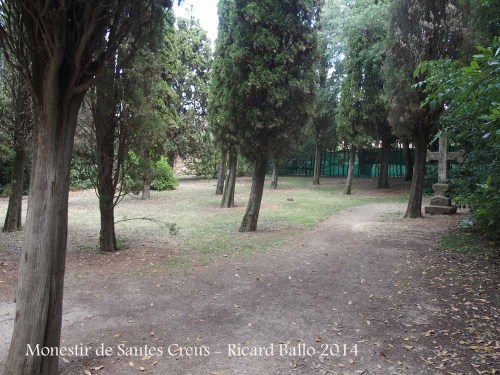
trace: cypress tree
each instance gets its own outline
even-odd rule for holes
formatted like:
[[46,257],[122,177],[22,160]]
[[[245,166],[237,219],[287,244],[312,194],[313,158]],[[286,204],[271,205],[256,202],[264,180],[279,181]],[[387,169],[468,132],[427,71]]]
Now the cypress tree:
[[[234,0],[220,0],[218,6],[219,26],[212,71],[209,100],[209,118],[211,129],[221,149],[221,158],[217,190],[223,194],[221,205],[224,209],[234,207],[234,199],[237,159],[237,140],[235,133],[237,104],[234,99],[235,67],[229,50],[234,42],[234,26],[235,4]],[[226,157],[228,161],[228,175],[224,184]]]
[[228,52],[232,59],[233,83],[231,96],[233,113],[236,120],[235,133],[241,153],[254,163],[254,167],[251,192],[246,212],[240,227],[241,232],[256,231],[263,191],[268,158],[274,150],[293,143],[310,116],[315,87],[314,70],[317,40],[316,25],[319,3],[314,0],[291,0],[287,1],[265,0],[254,1],[246,0],[235,0],[232,42]]
[[422,87],[413,86],[425,78],[426,73],[414,74],[416,68],[421,62],[438,59],[455,58],[459,55],[464,42],[464,21],[458,1],[441,0],[437,1],[396,0],[390,6],[389,34],[386,50],[386,59],[384,63],[385,84],[389,105],[389,122],[396,135],[402,139],[411,139],[415,150],[414,168],[409,201],[405,217],[410,218],[422,217],[421,209],[426,163],[427,148],[430,140],[437,131],[437,122],[444,108],[434,103],[429,106],[420,106],[426,97]]

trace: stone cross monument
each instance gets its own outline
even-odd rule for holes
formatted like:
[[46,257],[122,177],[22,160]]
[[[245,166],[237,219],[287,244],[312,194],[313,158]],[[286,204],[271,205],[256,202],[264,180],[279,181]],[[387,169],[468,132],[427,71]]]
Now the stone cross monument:
[[425,212],[429,214],[455,214],[457,209],[456,206],[452,206],[451,202],[451,198],[446,197],[446,194],[450,187],[448,183],[448,178],[447,161],[455,161],[462,163],[464,159],[464,151],[452,152],[448,152],[448,135],[444,132],[439,139],[439,152],[427,152],[427,161],[436,160],[438,161],[438,183],[433,185],[434,195],[431,199],[430,206],[425,207]]

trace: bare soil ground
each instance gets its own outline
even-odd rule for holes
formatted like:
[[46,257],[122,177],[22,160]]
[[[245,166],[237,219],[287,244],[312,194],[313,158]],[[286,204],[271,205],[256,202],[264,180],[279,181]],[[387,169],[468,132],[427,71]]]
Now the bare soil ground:
[[[271,251],[249,256],[220,257],[206,264],[164,269],[153,266],[158,259],[168,259],[177,251],[166,245],[137,240],[128,250],[113,254],[103,254],[90,251],[73,251],[69,253],[66,277],[62,345],[68,347],[80,344],[94,348],[103,344],[114,351],[107,356],[98,356],[92,348],[88,357],[63,357],[60,367],[62,374],[265,374],[492,374],[500,371],[499,267],[497,260],[479,256],[473,258],[443,251],[439,245],[441,236],[454,229],[465,214],[450,217],[434,216],[416,220],[400,219],[406,205],[399,203],[368,204],[347,209],[294,238],[293,242]],[[11,333],[14,307],[13,300],[18,247],[11,238],[0,254],[0,369],[5,361]],[[240,355],[229,350],[229,345],[247,349],[264,347],[260,356]],[[122,355],[120,348],[137,348],[133,356]],[[86,228],[79,228],[79,240],[87,235]]]

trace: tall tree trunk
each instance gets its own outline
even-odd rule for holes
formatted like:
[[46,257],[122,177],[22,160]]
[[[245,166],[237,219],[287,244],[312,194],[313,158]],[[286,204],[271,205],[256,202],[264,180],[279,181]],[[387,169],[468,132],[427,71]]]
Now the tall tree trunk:
[[387,139],[382,139],[382,156],[379,176],[378,183],[378,189],[385,189],[389,188],[389,166],[390,160],[391,142]]
[[427,131],[423,131],[416,135],[414,140],[415,154],[415,158],[412,182],[411,185],[409,201],[407,209],[405,214],[405,218],[418,218],[422,217],[422,202],[423,190],[426,168],[426,159],[429,136]]
[[143,200],[150,199],[151,195],[151,179],[145,175],[143,178],[143,183],[142,198]]
[[279,164],[280,166],[279,160],[275,158],[273,161],[272,177],[270,189],[274,190],[278,188],[279,170]]
[[9,196],[8,208],[3,229],[4,232],[10,232],[22,230],[22,202],[23,194],[24,172],[26,160],[26,151],[21,147],[16,149],[12,168],[11,187],[11,192]]
[[218,177],[216,191],[215,195],[223,195],[224,190],[224,186],[226,175],[226,163],[227,153],[224,148],[221,148],[221,154],[218,171]]
[[34,66],[34,116],[35,122],[33,162],[30,183],[29,206],[19,267],[16,297],[16,309],[13,334],[6,366],[5,374],[53,375],[58,373],[58,356],[32,356],[26,355],[28,345],[44,347],[59,347],[62,318],[62,305],[67,241],[68,203],[71,158],[78,113],[85,93],[71,95],[66,88],[65,75],[60,71],[57,55],[43,68],[44,74],[39,74],[38,66]]
[[410,142],[405,142],[403,143],[404,147],[404,152],[406,168],[405,181],[411,181],[413,176],[413,172],[414,164],[409,143]]
[[235,188],[237,169],[237,153],[235,149],[231,149],[229,152],[229,158],[228,165],[229,169],[226,180],[222,199],[221,206],[223,208],[230,208],[234,207],[234,200]]
[[319,140],[316,142],[315,155],[314,170],[313,185],[320,185],[321,168],[322,160],[322,147],[319,141]]
[[345,188],[344,193],[346,195],[351,195],[352,187],[354,172],[355,163],[356,151],[356,146],[352,145],[350,151],[349,157],[349,161],[348,176],[347,176]]
[[176,159],[177,158],[177,154],[174,152],[169,152],[167,155],[168,163],[172,170],[172,172],[174,172]]
[[100,195],[99,199],[100,213],[100,224],[101,224],[99,241],[100,249],[101,251],[112,252],[118,250],[117,245],[115,230],[114,209],[114,198],[106,193],[106,196]]
[[115,138],[117,127],[115,115],[114,94],[114,68],[107,67],[102,79],[97,86],[97,90],[95,114],[96,141],[98,165],[98,180],[97,187],[99,199],[100,217],[100,222],[101,226],[100,230],[99,245],[101,251],[111,252],[117,250],[114,219],[114,213],[116,185],[114,178],[115,146]]
[[143,182],[142,197],[143,200],[148,199],[151,197],[151,193],[152,173],[150,163],[149,152],[145,151],[143,156],[144,166],[144,170],[142,178]]
[[243,218],[239,231],[242,232],[247,232],[256,231],[261,203],[263,194],[267,164],[267,158],[263,156],[255,161],[253,174],[251,191],[246,212]]

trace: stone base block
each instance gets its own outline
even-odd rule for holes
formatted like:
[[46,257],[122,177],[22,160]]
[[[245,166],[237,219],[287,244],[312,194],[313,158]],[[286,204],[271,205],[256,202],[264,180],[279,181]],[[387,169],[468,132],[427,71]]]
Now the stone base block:
[[433,206],[441,206],[450,207],[451,205],[451,198],[450,198],[439,196],[435,197],[432,197],[430,201],[430,205]]
[[450,185],[445,183],[437,183],[432,186],[432,187],[435,193],[435,196],[445,196],[446,194],[450,189]]
[[452,215],[456,213],[457,211],[457,207],[455,206],[426,206],[425,209],[425,213],[433,215],[437,214],[438,215]]

